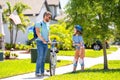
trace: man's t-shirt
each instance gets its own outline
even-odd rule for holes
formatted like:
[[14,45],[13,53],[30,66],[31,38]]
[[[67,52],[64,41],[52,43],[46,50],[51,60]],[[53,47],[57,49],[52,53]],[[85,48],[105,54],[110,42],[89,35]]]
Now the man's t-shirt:
[[[49,25],[46,23],[42,21],[43,22],[37,23],[36,22],[35,27],[40,29],[40,34],[48,43],[49,38],[48,40],[49,32]],[[40,40],[40,38],[35,39],[38,40]]]

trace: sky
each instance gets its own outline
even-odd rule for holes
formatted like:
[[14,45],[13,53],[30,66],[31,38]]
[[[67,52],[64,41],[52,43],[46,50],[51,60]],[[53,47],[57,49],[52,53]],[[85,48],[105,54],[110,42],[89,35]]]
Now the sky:
[[61,6],[64,11],[65,4],[66,5],[67,4],[69,0],[60,0]]

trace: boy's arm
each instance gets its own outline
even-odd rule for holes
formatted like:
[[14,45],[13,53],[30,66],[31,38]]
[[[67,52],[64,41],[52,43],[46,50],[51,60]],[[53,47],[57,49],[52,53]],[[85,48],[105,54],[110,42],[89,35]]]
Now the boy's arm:
[[79,46],[81,47],[79,48],[84,48],[83,42],[80,42]]
[[80,46],[80,48],[84,48],[83,42],[81,42],[77,44],[73,43],[73,46]]
[[73,46],[77,45],[75,44],[73,40]]
[[80,44],[77,44],[73,42],[73,46],[80,46]]

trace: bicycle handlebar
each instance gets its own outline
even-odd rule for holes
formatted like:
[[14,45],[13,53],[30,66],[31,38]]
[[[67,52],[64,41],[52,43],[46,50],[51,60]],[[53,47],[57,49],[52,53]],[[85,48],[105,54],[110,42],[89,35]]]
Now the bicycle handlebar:
[[58,44],[60,42],[48,42],[48,44]]

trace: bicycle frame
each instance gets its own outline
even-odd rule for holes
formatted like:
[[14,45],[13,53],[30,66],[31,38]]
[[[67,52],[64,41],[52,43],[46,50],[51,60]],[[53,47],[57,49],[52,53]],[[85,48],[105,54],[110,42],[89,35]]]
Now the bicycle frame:
[[[55,74],[55,70],[57,62],[57,56],[56,52],[57,48],[54,46],[52,46],[50,50],[50,76],[56,75]],[[58,42],[52,42],[52,44],[56,44]]]

